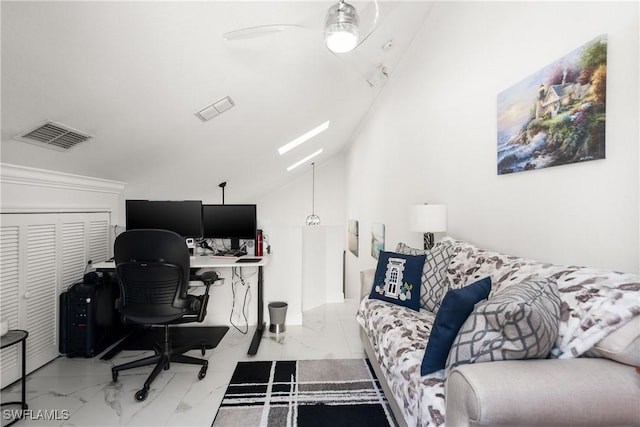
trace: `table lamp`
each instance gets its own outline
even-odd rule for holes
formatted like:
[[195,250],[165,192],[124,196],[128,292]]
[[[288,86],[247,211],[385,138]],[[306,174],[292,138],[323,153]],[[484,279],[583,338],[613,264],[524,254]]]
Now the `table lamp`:
[[424,249],[431,249],[434,245],[434,232],[444,232],[447,228],[447,212],[446,205],[432,204],[423,204],[411,206],[409,222],[411,231],[423,232],[424,244]]

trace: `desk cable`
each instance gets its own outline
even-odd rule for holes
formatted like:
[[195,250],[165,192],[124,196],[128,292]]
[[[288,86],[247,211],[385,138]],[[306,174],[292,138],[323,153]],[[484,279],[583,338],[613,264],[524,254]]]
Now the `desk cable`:
[[[206,250],[211,251],[214,255],[220,252],[227,253],[231,250],[231,247],[227,245],[224,239],[200,239],[197,243],[198,246]],[[246,243],[241,245],[240,249],[246,251]]]
[[[230,315],[229,322],[233,327],[243,334],[247,334],[248,330],[248,320],[246,312],[247,308],[247,299],[249,294],[250,286],[249,282],[245,280],[255,275],[255,273],[244,278],[240,267],[233,267],[232,270],[232,286],[231,286],[233,297],[232,309]],[[241,311],[241,314],[244,319],[244,329],[241,328],[233,322],[233,315],[235,311],[236,297],[236,288],[240,283],[245,289]]]

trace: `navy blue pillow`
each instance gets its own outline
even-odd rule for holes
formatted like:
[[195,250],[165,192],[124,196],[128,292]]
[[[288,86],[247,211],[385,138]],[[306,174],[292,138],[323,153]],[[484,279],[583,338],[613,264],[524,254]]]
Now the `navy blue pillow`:
[[420,310],[420,296],[421,278],[424,265],[426,259],[426,255],[408,255],[391,252],[380,252],[372,289],[370,297],[410,308],[416,311]]
[[427,345],[421,366],[421,375],[426,375],[445,368],[447,358],[458,331],[469,316],[473,311],[475,304],[488,298],[491,288],[491,280],[489,276],[472,284],[459,289],[450,290],[446,293],[436,317]]

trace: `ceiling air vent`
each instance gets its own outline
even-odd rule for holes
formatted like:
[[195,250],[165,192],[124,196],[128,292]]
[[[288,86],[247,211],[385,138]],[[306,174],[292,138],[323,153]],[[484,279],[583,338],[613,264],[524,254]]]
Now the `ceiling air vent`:
[[227,96],[205,107],[199,111],[194,113],[201,121],[205,122],[230,109],[235,105],[234,101],[228,96]]
[[67,150],[91,138],[92,136],[56,122],[48,121],[33,129],[14,137],[15,140],[31,143],[61,151]]

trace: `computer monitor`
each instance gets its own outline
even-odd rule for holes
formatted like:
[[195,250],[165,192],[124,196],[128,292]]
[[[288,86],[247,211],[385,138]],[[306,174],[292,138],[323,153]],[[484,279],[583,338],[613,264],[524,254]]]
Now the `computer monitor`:
[[139,200],[126,200],[126,230],[139,229],[164,229],[173,231],[186,238],[198,238],[202,237],[202,202],[193,200],[185,201],[161,201]]
[[231,239],[231,246],[233,250],[239,248],[239,239],[249,239],[253,240],[256,238],[257,222],[256,205],[248,204],[226,204],[222,205],[214,204],[204,204],[202,207],[203,229],[203,237],[215,239]]

